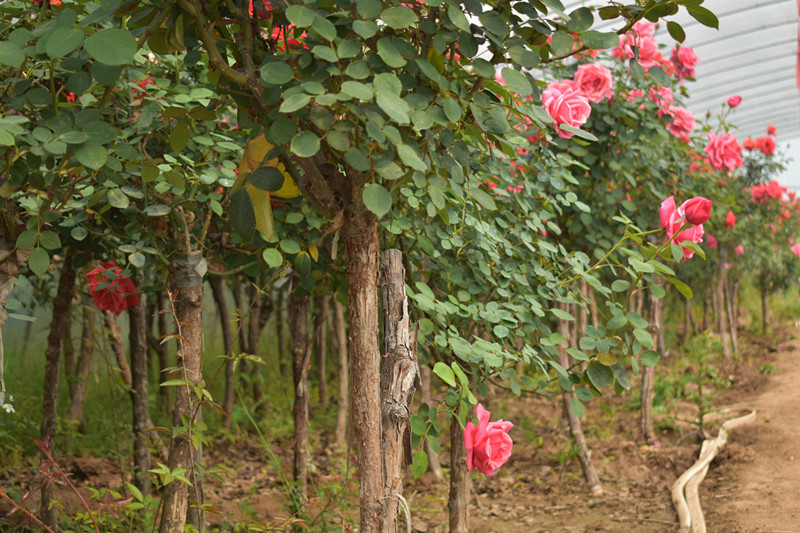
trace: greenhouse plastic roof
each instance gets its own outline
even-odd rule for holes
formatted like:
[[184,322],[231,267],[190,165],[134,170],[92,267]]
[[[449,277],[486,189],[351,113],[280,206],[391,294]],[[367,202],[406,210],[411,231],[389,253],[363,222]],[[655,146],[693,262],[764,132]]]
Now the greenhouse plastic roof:
[[[739,138],[764,136],[768,124],[775,125],[780,139],[800,138],[800,91],[798,87],[798,18],[800,11],[800,0],[768,0],[757,2],[738,0],[706,0],[702,5],[713,12],[719,18],[719,30],[704,26],[693,19],[683,7],[673,16],[666,18],[681,24],[686,34],[684,45],[693,48],[699,59],[695,82],[687,82],[690,98],[684,105],[698,118],[710,111],[714,116],[722,110],[722,105],[733,93],[742,96],[742,103],[728,119],[737,127]],[[675,43],[666,30],[666,25],[662,23],[657,31],[657,39],[662,46],[662,54],[668,58]],[[581,6],[603,6],[607,2],[592,0],[577,1],[563,0],[567,13]],[[596,25],[592,28],[602,31],[615,31],[623,26],[621,20],[604,22],[595,14]]]

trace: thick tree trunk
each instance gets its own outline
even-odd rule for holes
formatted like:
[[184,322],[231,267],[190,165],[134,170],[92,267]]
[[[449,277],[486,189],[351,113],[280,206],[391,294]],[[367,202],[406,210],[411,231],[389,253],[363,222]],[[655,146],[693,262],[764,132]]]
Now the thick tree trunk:
[[[574,442],[579,451],[579,459],[588,488],[593,495],[598,496],[603,495],[603,489],[591,458],[591,454],[583,432],[581,420],[572,411],[570,404],[575,395],[571,392],[563,392],[562,397],[562,403],[563,417],[567,422]],[[567,344],[574,344],[576,335],[571,334],[569,321],[561,320],[558,324],[558,331],[565,337]],[[559,349],[559,362],[562,367],[569,368],[569,357],[565,349]]]
[[[456,418],[452,417],[450,421],[450,485],[448,506],[449,510],[449,533],[469,533],[469,498],[471,487],[471,480],[467,465],[468,452],[464,444],[463,429]],[[471,416],[471,411],[466,418],[467,421]]]
[[715,307],[717,320],[717,328],[722,344],[723,356],[727,359],[731,358],[731,351],[728,327],[726,321],[724,287],[724,281],[726,274],[725,264],[727,259],[727,249],[724,247],[720,247],[720,256],[718,262],[715,296],[716,303]]
[[95,350],[94,334],[96,311],[93,303],[87,303],[83,308],[81,344],[80,345],[76,367],[76,380],[71,399],[68,419],[77,425],[77,429],[83,434],[86,430],[86,423],[84,417],[84,407],[87,393],[89,372]]
[[222,418],[222,426],[228,429],[231,427],[231,419],[233,407],[235,390],[234,375],[234,361],[232,356],[234,341],[231,328],[231,319],[224,293],[223,280],[221,276],[209,276],[208,278],[212,291],[213,296],[219,312],[223,338],[224,348],[227,359],[225,365],[225,388],[222,408],[228,416]]
[[761,295],[762,321],[762,334],[766,336],[768,329],[769,315],[768,293],[766,289],[762,287],[760,297]]
[[356,431],[360,510],[360,533],[374,533],[380,531],[383,508],[383,481],[381,441],[380,370],[380,353],[378,341],[378,290],[379,244],[377,222],[364,212],[359,215],[351,215],[354,219],[346,220],[342,232],[346,255],[349,297],[349,316],[353,414]]
[[326,371],[327,363],[327,325],[330,295],[319,295],[315,300],[316,315],[315,320],[315,338],[314,340],[319,377],[319,400],[321,407],[327,407],[327,375]]
[[348,353],[346,323],[344,317],[344,307],[334,296],[333,300],[334,314],[334,331],[337,340],[338,362],[338,371],[337,418],[335,429],[335,442],[338,447],[342,447],[346,444],[347,432],[347,422],[350,409],[349,394],[349,376]]
[[[43,445],[54,457],[56,431],[57,427],[57,405],[60,363],[62,351],[62,344],[69,332],[67,318],[75,291],[75,282],[76,274],[73,264],[75,252],[70,248],[67,252],[61,270],[61,274],[53,307],[53,317],[47,341],[44,381],[43,410],[40,437]],[[44,479],[41,491],[41,511],[42,521],[54,531],[58,528],[56,508],[52,503],[54,495],[52,480]],[[47,475],[43,471],[43,478]]]
[[145,496],[150,493],[151,487],[149,472],[151,466],[150,455],[150,431],[152,427],[149,412],[148,398],[146,324],[146,301],[145,297],[140,297],[139,304],[128,309],[130,331],[129,336],[131,356],[132,383],[131,394],[133,406],[134,456],[135,484]]
[[294,418],[295,432],[294,455],[294,478],[297,490],[300,494],[304,503],[307,495],[309,448],[308,447],[309,431],[309,367],[310,349],[308,335],[308,318],[309,296],[307,292],[299,287],[299,280],[294,277],[292,291],[289,297],[289,321],[294,383]]
[[[192,445],[187,437],[194,433],[198,414],[197,399],[193,386],[203,386],[202,373],[202,334],[203,282],[197,268],[203,261],[201,252],[194,252],[189,257],[177,255],[173,281],[174,291],[173,295],[175,316],[179,338],[179,345],[177,353],[177,377],[185,381],[185,385],[175,387],[175,398],[173,406],[173,437],[171,441],[167,466],[172,471],[181,467],[190,472],[195,468],[192,462]],[[180,481],[173,481],[165,486],[162,501],[162,516],[158,533],[177,533],[183,531],[187,515],[189,487]],[[199,494],[193,490],[192,499],[202,504]],[[188,421],[185,426],[183,418]]]
[[[62,349],[64,360],[64,372],[67,383],[68,396],[72,398],[76,383],[76,359],[75,348],[72,339],[72,335],[68,334],[64,340]],[[67,331],[72,332],[72,319],[71,306],[67,316]]]
[[[431,380],[432,372],[430,367],[426,365],[419,365],[421,402],[430,405],[431,399]],[[444,481],[444,474],[440,463],[438,454],[434,451],[426,438],[424,446],[425,451],[428,456],[429,471],[440,481]]]
[[400,500],[403,496],[403,478],[405,467],[411,463],[410,405],[415,391],[415,381],[419,371],[417,362],[416,341],[410,330],[410,320],[405,289],[405,272],[402,262],[402,253],[393,248],[381,254],[381,288],[383,315],[384,349],[386,354],[381,374],[381,412],[384,483],[384,506],[382,532],[387,533],[397,532],[397,517]]
[[[652,406],[654,391],[654,383],[655,367],[642,366],[642,373],[641,396],[641,411],[640,424],[644,440],[649,445],[653,446],[659,444],[655,433]],[[648,296],[648,317],[650,325],[648,329],[654,341],[654,351],[663,351],[663,347],[660,345],[658,332],[663,326],[663,319],[662,315],[663,305],[663,300],[657,299],[650,293]]]

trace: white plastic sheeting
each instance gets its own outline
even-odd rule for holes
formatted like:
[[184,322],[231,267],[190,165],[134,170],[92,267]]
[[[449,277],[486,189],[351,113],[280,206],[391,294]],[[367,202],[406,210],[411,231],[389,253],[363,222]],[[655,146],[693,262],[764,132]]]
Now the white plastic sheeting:
[[[737,134],[740,138],[764,136],[768,124],[775,125],[780,139],[800,138],[800,92],[797,83],[798,25],[798,0],[767,0],[759,2],[740,0],[706,0],[702,5],[713,12],[719,18],[719,30],[704,26],[693,19],[682,6],[675,16],[666,18],[681,24],[686,34],[684,45],[693,48],[699,59],[695,82],[687,82],[690,98],[685,105],[698,119],[710,111],[714,115],[722,110],[722,105],[731,94],[742,95],[742,103],[729,118],[738,128]],[[662,46],[661,54],[668,58],[675,43],[666,30],[666,25],[662,23],[657,31],[657,39]],[[562,0],[566,13],[582,6],[589,7],[607,5],[603,0]],[[604,31],[614,31],[624,26],[621,21],[604,22],[595,14],[595,28]],[[796,152],[795,158],[800,160],[800,152]]]

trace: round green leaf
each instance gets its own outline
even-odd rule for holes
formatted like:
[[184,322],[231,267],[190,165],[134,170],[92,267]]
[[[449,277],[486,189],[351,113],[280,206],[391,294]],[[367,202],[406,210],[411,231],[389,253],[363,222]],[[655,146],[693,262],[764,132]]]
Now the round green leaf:
[[290,239],[285,239],[280,241],[279,245],[282,250],[288,254],[296,254],[300,252],[300,248],[299,244],[295,241]]
[[282,255],[278,249],[274,248],[266,248],[262,254],[262,257],[269,268],[276,268],[283,263],[283,259]]
[[284,180],[284,176],[276,167],[260,167],[248,175],[248,182],[260,190],[276,192],[283,186]]
[[61,248],[61,242],[59,236],[55,232],[49,231],[42,231],[39,235],[39,242],[41,246],[49,250],[56,250]]
[[273,61],[262,66],[260,71],[263,83],[270,85],[283,85],[294,79],[294,71],[289,65],[281,61]]
[[375,183],[370,183],[365,186],[362,196],[364,203],[368,209],[380,218],[390,211],[392,204],[392,199],[391,194],[387,189],[380,185]]
[[599,389],[611,386],[614,381],[613,371],[609,368],[596,361],[593,361],[588,365],[587,374],[592,384]]
[[129,255],[128,258],[130,264],[137,268],[141,268],[145,265],[146,259],[142,253],[136,252]]
[[41,247],[35,247],[32,251],[28,259],[28,265],[32,272],[39,277],[49,270],[50,264],[50,260],[49,255],[45,249]]
[[14,43],[7,41],[0,41],[0,64],[16,68],[20,67],[25,58],[25,55],[21,49]]
[[90,141],[76,148],[75,156],[79,163],[93,170],[98,170],[104,166],[108,158],[108,151],[101,145]]
[[121,190],[117,189],[112,189],[108,191],[107,197],[110,205],[113,207],[120,209],[126,209],[129,205],[129,199]]
[[315,17],[313,11],[307,7],[302,5],[292,5],[286,9],[286,16],[289,21],[296,26],[302,28],[310,26],[313,22]]
[[291,113],[304,107],[310,103],[311,98],[308,94],[302,93],[295,93],[285,99],[278,110],[283,113]]
[[107,65],[120,65],[131,63],[136,52],[137,48],[136,41],[130,32],[124,29],[118,28],[110,28],[98,32],[87,39],[85,43],[85,47],[88,53],[95,59]]
[[270,126],[268,132],[268,138],[275,146],[288,144],[297,132],[297,128],[295,123],[291,118],[283,117],[273,122]]
[[171,207],[163,204],[156,204],[146,207],[142,212],[147,216],[155,217],[168,215],[171,211]]
[[525,75],[518,71],[507,67],[503,67],[501,72],[502,72],[503,79],[508,87],[511,91],[517,93],[521,96],[527,96],[532,94],[532,87],[529,81],[525,76]]
[[47,41],[45,48],[46,54],[52,58],[63,57],[67,55],[78,47],[83,41],[85,34],[80,29],[65,27],[59,27],[51,34]]
[[416,13],[410,8],[401,5],[401,6],[387,8],[382,11],[380,18],[386,25],[394,29],[402,29],[410,26],[416,23],[418,19]]
[[86,133],[78,131],[69,131],[62,134],[58,137],[60,139],[66,143],[71,144],[78,144],[88,141],[89,137]]
[[82,226],[77,226],[72,228],[70,234],[73,239],[77,241],[81,241],[85,239],[88,234],[88,230]]
[[320,140],[313,132],[305,131],[294,136],[290,144],[291,151],[296,155],[300,157],[310,157],[316,154],[320,148]]
[[653,367],[659,362],[660,358],[659,354],[656,352],[651,350],[643,353],[641,357],[641,361],[644,366],[649,367]]

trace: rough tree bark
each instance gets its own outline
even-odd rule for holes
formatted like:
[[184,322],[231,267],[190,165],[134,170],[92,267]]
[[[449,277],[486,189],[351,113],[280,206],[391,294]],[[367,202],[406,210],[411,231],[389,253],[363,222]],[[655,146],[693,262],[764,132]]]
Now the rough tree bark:
[[[467,465],[468,452],[464,444],[463,429],[456,418],[452,417],[450,421],[450,484],[448,505],[449,511],[449,533],[469,533],[469,498],[471,487],[471,480]],[[469,420],[472,415],[472,409],[467,415],[466,420]]]
[[231,419],[233,407],[235,390],[234,377],[234,362],[232,355],[234,344],[229,313],[227,303],[225,297],[222,276],[208,276],[208,280],[211,287],[213,296],[219,312],[224,344],[224,349],[227,357],[225,367],[225,388],[222,408],[228,416],[224,417],[221,425],[227,429],[231,428]]
[[402,255],[399,250],[391,249],[381,254],[381,288],[383,316],[384,349],[386,353],[381,374],[381,412],[384,489],[383,503],[384,507],[382,529],[383,533],[393,533],[397,531],[397,517],[400,500],[403,496],[403,476],[405,468],[411,461],[410,405],[415,391],[415,380],[419,372],[416,351],[416,339],[412,336],[405,287],[405,270],[402,263]]
[[348,279],[349,303],[349,316],[353,414],[356,431],[360,511],[360,533],[372,533],[380,531],[383,508],[383,460],[381,448],[380,353],[378,339],[378,311],[379,235],[377,221],[365,212],[362,203],[358,212],[350,213],[342,228],[342,238],[345,248]]
[[337,340],[338,362],[338,376],[339,380],[337,398],[337,419],[335,429],[335,442],[338,447],[342,447],[346,444],[347,432],[347,422],[350,409],[349,394],[349,376],[348,353],[346,323],[344,317],[344,307],[334,296],[333,300],[334,314],[334,331]]
[[[198,414],[197,399],[193,389],[195,385],[202,386],[202,326],[204,261],[200,252],[194,252],[188,255],[184,254],[177,255],[171,280],[174,287],[172,296],[179,339],[179,344],[177,354],[177,377],[185,381],[185,385],[175,387],[175,398],[172,411],[173,435],[170,446],[167,466],[172,471],[181,467],[189,471],[193,470],[191,444],[188,436],[194,429]],[[162,501],[162,517],[159,528],[159,533],[173,533],[183,531],[187,515],[189,487],[180,481],[173,481],[165,486]],[[195,493],[192,499],[202,503],[199,494]],[[188,422],[188,427],[183,424],[184,416]]]
[[309,431],[309,367],[310,349],[308,335],[308,318],[309,296],[307,292],[299,287],[299,278],[293,278],[292,291],[289,297],[289,322],[293,369],[294,387],[294,416],[295,434],[294,457],[294,478],[297,489],[304,502],[307,495],[308,469],[309,451],[308,447]]
[[[603,489],[591,458],[591,452],[588,447],[582,428],[581,420],[572,411],[570,407],[571,400],[576,397],[573,392],[563,392],[562,397],[562,409],[563,417],[567,422],[574,442],[579,451],[579,459],[588,488],[593,495],[598,496],[603,495]],[[575,345],[577,334],[571,331],[570,322],[561,319],[558,324],[558,331],[565,337],[567,345]],[[568,353],[563,348],[559,350],[559,365],[568,369],[570,365]],[[567,306],[560,305],[565,311]]]
[[117,323],[117,315],[110,311],[105,310],[103,313],[109,331],[111,347],[114,353],[120,374],[126,391],[130,393],[133,386],[131,370],[122,340],[121,329]]
[[84,415],[84,408],[86,397],[90,367],[95,352],[94,335],[96,312],[93,303],[83,305],[82,320],[82,328],[81,341],[75,370],[76,380],[70,404],[68,419],[77,425],[77,429],[83,433],[87,430]]
[[321,407],[327,407],[327,376],[326,372],[327,362],[327,325],[330,295],[319,295],[315,300],[316,315],[315,320],[315,338],[314,340],[317,363],[319,374],[319,385],[318,390],[319,396],[319,400]]
[[276,317],[276,327],[278,356],[281,375],[288,378],[292,373],[291,356],[285,348],[285,333],[284,308],[285,292],[284,288],[279,288],[277,292],[275,309]]
[[727,258],[727,249],[724,247],[720,247],[720,251],[717,268],[717,277],[715,291],[715,309],[717,320],[717,328],[722,344],[723,356],[727,359],[731,358],[731,353],[729,333],[726,321],[725,311],[724,281],[726,273],[725,265]]
[[149,472],[151,466],[150,455],[150,431],[152,427],[149,413],[148,396],[146,326],[146,299],[142,296],[139,300],[139,304],[128,309],[129,321],[129,339],[131,356],[132,386],[130,393],[133,405],[134,458],[135,484],[145,497],[150,493],[151,487]]
[[[654,422],[652,408],[652,404],[654,392],[654,380],[655,368],[642,365],[642,372],[641,395],[641,408],[640,425],[643,437],[647,444],[653,446],[659,444],[654,429]],[[654,345],[653,350],[658,352],[664,348],[660,345],[658,332],[663,326],[663,299],[658,299],[654,297],[652,293],[648,293],[648,313],[649,325],[648,329],[654,341]],[[663,284],[663,280],[659,280],[655,283]]]
[[[61,274],[53,307],[53,317],[47,341],[44,381],[43,410],[40,435],[41,441],[50,453],[54,455],[56,430],[57,426],[57,404],[60,364],[63,340],[69,334],[67,317],[75,291],[75,282],[76,274],[73,262],[75,252],[71,247],[67,251],[61,270]],[[56,507],[51,505],[54,495],[53,485],[51,480],[44,479],[41,491],[41,509],[42,521],[54,531],[58,529]]]
[[[431,398],[431,381],[432,373],[431,368],[427,365],[419,365],[421,403],[425,403],[430,404]],[[433,450],[426,438],[424,446],[425,451],[428,456],[428,460],[429,470],[439,482],[444,480],[444,474],[440,463],[438,454]]]

